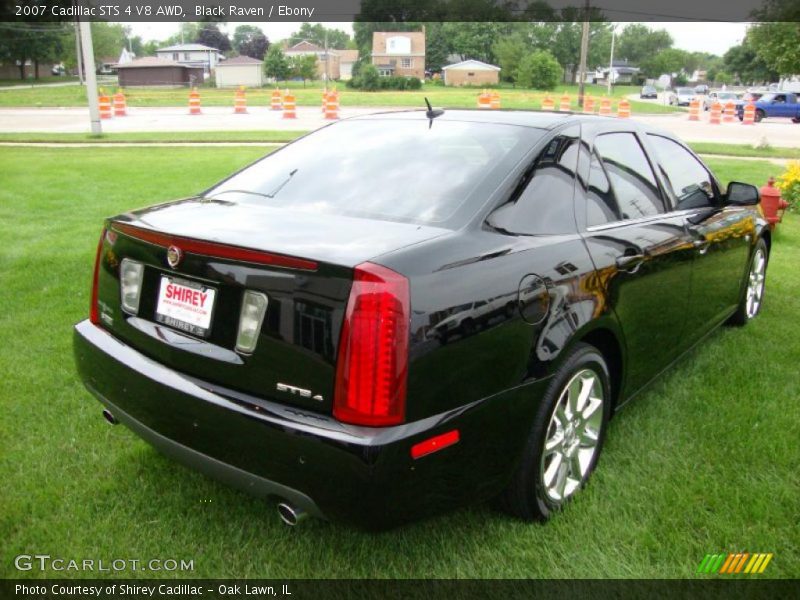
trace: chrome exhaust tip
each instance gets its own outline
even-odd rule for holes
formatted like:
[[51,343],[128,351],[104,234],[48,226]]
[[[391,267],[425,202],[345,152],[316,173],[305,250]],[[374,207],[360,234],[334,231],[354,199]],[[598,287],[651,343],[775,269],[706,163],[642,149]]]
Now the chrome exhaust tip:
[[117,425],[118,423],[117,419],[114,416],[109,410],[105,409],[101,412],[104,418],[109,424],[113,425]]
[[288,526],[295,526],[302,520],[307,517],[307,513],[301,509],[294,507],[287,503],[282,502],[277,505],[278,514],[281,520]]

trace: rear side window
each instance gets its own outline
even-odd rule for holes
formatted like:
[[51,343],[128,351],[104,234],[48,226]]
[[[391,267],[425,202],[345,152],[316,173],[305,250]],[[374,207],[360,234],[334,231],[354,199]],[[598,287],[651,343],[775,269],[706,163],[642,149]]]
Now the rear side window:
[[481,208],[503,179],[545,133],[539,129],[502,124],[452,121],[441,118],[430,123],[427,119],[396,119],[386,118],[341,122],[313,133],[255,163],[206,193],[206,197],[225,201],[258,204],[287,210],[420,223],[457,227]]
[[576,172],[580,143],[580,127],[574,126],[566,129],[551,140],[537,158],[521,183],[518,192],[513,195],[510,200],[496,209],[488,219],[490,225],[499,229],[521,235],[555,234],[575,232],[573,200]]
[[636,136],[632,133],[622,132],[598,136],[595,141],[595,149],[610,183],[613,194],[613,218],[608,220],[622,220],[635,219],[664,213],[666,209],[651,166]]
[[676,209],[681,210],[713,206],[716,202],[716,195],[714,183],[709,173],[693,155],[679,144],[672,140],[658,135],[649,134],[649,138],[655,151],[662,173],[676,200]]

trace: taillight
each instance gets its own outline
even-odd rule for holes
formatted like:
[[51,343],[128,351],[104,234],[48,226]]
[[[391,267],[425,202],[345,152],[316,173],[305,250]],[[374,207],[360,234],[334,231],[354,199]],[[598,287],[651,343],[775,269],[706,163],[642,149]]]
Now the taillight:
[[90,312],[90,322],[99,326],[100,322],[98,304],[98,287],[99,271],[103,245],[106,233],[105,227],[104,228],[99,240],[97,248],[93,276]]
[[410,307],[408,279],[385,267],[367,262],[355,267],[354,278],[341,331],[333,411],[334,417],[343,422],[374,427],[394,425],[404,421],[405,409]]

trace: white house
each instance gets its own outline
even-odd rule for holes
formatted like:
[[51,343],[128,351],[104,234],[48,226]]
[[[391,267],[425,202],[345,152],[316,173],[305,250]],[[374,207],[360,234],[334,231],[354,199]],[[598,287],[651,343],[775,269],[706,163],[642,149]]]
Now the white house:
[[499,81],[499,74],[502,68],[477,60],[471,59],[442,67],[445,86],[482,85],[496,85]]
[[206,74],[211,72],[223,58],[221,53],[216,49],[202,44],[193,43],[170,46],[158,49],[156,53],[159,58],[172,61],[190,67],[199,68],[203,68]]
[[240,86],[253,87],[261,87],[264,83],[264,69],[263,61],[246,56],[238,56],[226,60],[218,65],[215,72],[216,84],[217,87],[236,87]]

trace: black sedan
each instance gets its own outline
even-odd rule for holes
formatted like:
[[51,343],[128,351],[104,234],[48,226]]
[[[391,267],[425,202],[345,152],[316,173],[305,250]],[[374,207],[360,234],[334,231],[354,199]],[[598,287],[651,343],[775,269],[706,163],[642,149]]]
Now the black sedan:
[[761,310],[771,237],[756,209],[757,189],[734,182],[724,188],[696,155],[672,135],[626,120],[569,114],[430,110],[382,114],[346,120],[324,128],[278,150],[199,195],[112,217],[104,223],[98,244],[89,318],[74,327],[74,352],[81,377],[111,423],[123,423],[167,455],[275,503],[287,524],[310,514],[373,529],[389,527],[461,505],[497,497],[508,512],[528,521],[548,518],[583,487],[597,463],[612,414],[714,328],[724,323],[744,324]]
[[658,99],[658,94],[657,90],[654,86],[650,85],[646,85],[641,88],[640,93],[640,99]]

